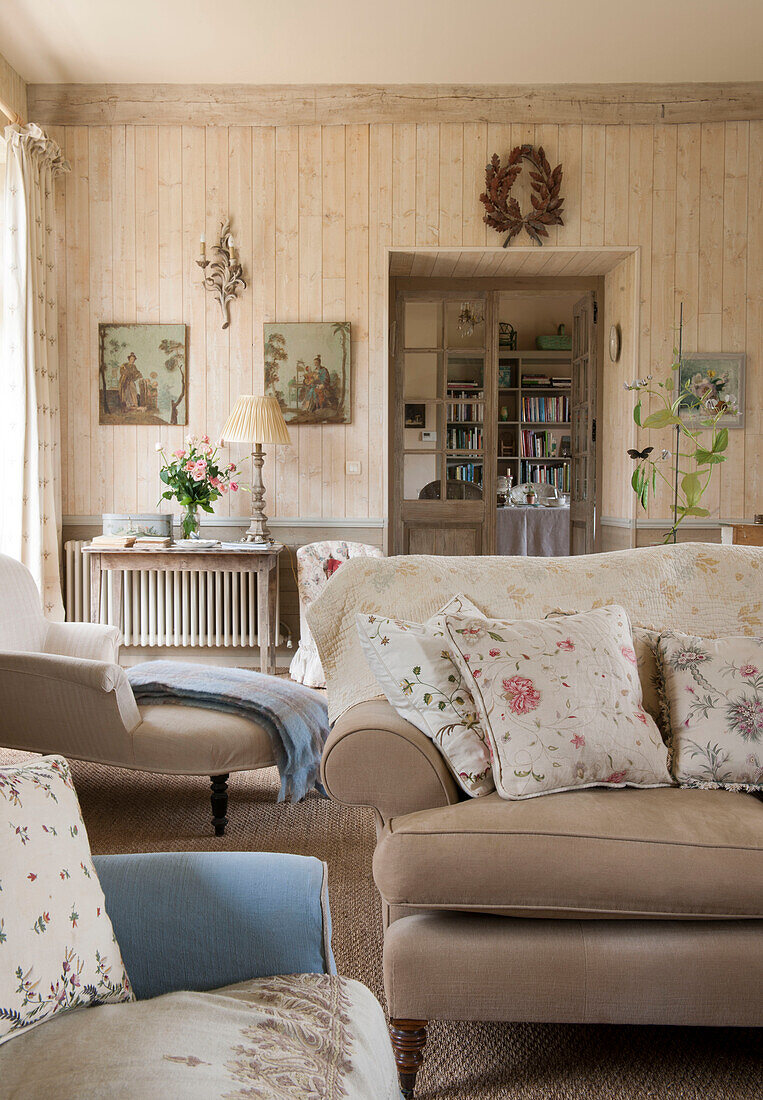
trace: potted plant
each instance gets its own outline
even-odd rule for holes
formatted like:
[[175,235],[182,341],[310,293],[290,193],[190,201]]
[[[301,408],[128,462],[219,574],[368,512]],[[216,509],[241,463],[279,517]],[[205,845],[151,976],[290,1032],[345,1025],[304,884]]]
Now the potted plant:
[[185,447],[173,451],[168,459],[161,443],[155,445],[162,459],[160,478],[167,487],[161,496],[162,500],[176,499],[183,509],[181,524],[184,539],[194,539],[199,537],[199,509],[212,514],[214,503],[229,491],[238,492],[239,485],[234,479],[237,475],[237,466],[232,462],[223,465],[218,456],[219,444],[212,444],[208,436],[187,436]]

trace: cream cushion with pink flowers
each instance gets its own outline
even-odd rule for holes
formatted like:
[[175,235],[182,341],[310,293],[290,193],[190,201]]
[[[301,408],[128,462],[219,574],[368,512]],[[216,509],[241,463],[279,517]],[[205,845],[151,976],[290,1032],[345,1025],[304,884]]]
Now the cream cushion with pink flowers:
[[493,778],[499,795],[508,799],[522,799],[552,792],[596,786],[660,787],[673,784],[667,766],[667,750],[654,721],[644,710],[630,623],[623,608],[615,605],[561,618],[508,621],[447,615],[445,631],[493,747]]

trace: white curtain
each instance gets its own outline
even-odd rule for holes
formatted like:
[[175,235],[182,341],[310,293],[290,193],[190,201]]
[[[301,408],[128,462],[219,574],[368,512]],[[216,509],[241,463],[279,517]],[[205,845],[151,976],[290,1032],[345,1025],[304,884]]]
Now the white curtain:
[[39,126],[31,125],[6,127],[7,158],[3,226],[2,357],[0,361],[0,451],[3,491],[0,501],[0,551],[22,561],[31,570],[40,590],[46,616],[60,620],[64,618],[60,579],[60,437],[56,281],[54,266],[55,234],[53,180],[61,172],[70,170],[58,147]]

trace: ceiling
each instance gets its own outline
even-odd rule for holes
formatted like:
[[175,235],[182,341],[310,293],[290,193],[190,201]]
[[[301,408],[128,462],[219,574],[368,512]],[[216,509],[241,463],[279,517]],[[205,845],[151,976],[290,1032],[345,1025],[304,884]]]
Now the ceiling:
[[228,0],[221,4],[191,0],[3,0],[0,4],[0,52],[29,83],[468,83],[553,83],[754,81],[763,78],[763,3],[759,0],[546,0],[541,6],[525,0],[483,0],[477,5],[458,0],[270,0]]
[[462,249],[432,248],[420,248],[413,250],[390,250],[389,271],[391,276],[404,277],[465,277],[586,276],[603,275],[633,253],[634,249],[601,248],[514,246],[507,248],[495,247],[483,249],[475,247]]

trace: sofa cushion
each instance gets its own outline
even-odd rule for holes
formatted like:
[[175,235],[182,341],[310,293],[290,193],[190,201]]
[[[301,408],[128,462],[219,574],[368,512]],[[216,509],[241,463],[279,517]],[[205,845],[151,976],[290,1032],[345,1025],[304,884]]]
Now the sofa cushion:
[[209,1100],[214,1097],[317,1097],[365,1100],[396,1100],[399,1096],[394,1060],[382,1009],[368,989],[356,981],[335,976],[310,974],[258,979],[211,992],[174,992],[151,1000],[70,1013],[0,1049],[1,1095],[34,1100],[98,1100],[105,1095],[116,1100],[157,1097]]
[[747,794],[693,789],[661,788],[653,789],[596,789],[555,793],[541,799],[505,801],[496,793],[478,799],[394,818],[384,829],[374,857],[374,878],[388,904],[417,908],[456,909],[541,917],[630,917],[674,919],[763,918],[763,802]]

